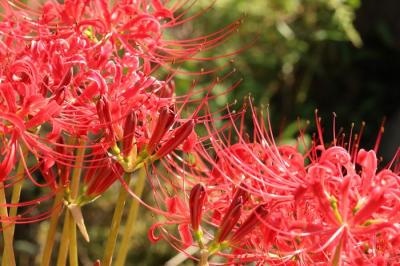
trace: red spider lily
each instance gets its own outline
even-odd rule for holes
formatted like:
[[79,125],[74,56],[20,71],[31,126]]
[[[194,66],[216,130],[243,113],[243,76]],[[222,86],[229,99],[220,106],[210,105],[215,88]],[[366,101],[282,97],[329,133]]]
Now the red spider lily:
[[[194,123],[193,119],[188,120],[174,130],[172,126],[179,123],[179,115],[174,112],[171,107],[161,106],[157,119],[154,118],[156,114],[152,103],[147,100],[140,106],[130,111],[125,115],[119,105],[112,103],[101,97],[97,104],[97,110],[101,124],[106,126],[104,131],[105,137],[103,144],[104,149],[111,149],[110,152],[122,166],[126,172],[131,172],[141,167],[144,163],[161,159],[182,144],[193,131]],[[158,105],[168,103],[166,99],[156,103]],[[148,132],[153,131],[150,137]],[[123,122],[122,117],[126,117]]]
[[[200,106],[189,119],[182,119],[183,106],[188,103],[193,95],[207,93],[201,101],[203,105],[209,98],[208,93],[214,84],[194,91],[194,86],[183,96],[175,96],[172,76],[183,71],[173,70],[163,81],[154,74],[161,67],[171,70],[170,63],[181,64],[187,60],[208,60],[195,57],[198,52],[210,49],[221,43],[238,28],[239,23],[232,23],[214,34],[181,41],[167,40],[164,36],[165,30],[179,25],[191,19],[186,17],[186,1],[170,3],[158,1],[118,1],[111,3],[102,0],[84,1],[68,0],[62,3],[55,1],[25,3],[17,1],[0,1],[2,10],[0,26],[0,57],[4,63],[0,68],[0,144],[10,146],[0,153],[0,178],[5,188],[29,178],[34,185],[41,188],[39,197],[29,201],[15,203],[13,190],[12,203],[4,203],[2,207],[18,207],[18,213],[9,218],[6,214],[0,219],[8,222],[23,223],[33,222],[52,216],[52,224],[57,221],[58,212],[44,212],[31,218],[26,216],[40,203],[55,196],[55,203],[64,202],[85,238],[89,240],[84,224],[80,206],[89,202],[102,195],[119,177],[123,186],[131,193],[121,174],[131,173],[148,163],[174,156],[176,148],[190,153],[194,148],[197,138],[194,128]],[[183,215],[177,212],[172,218],[176,221],[184,221],[178,227],[180,237],[187,247],[192,241],[187,212]],[[206,74],[215,70],[200,72]],[[228,229],[232,225],[222,227]]]
[[[127,36],[134,37],[135,33],[129,33],[127,27],[120,31],[124,23],[123,18],[130,20],[122,10],[129,7],[128,3],[120,2],[113,8],[109,22],[102,32],[98,28],[107,12],[106,2],[101,2],[101,13],[96,6],[91,13],[88,3],[67,1],[64,5],[52,1],[29,9],[24,3],[1,1],[4,12],[0,27],[2,32],[0,54],[4,62],[0,69],[0,138],[2,149],[0,156],[0,175],[7,188],[23,178],[13,174],[19,160],[23,166],[25,175],[38,187],[51,187],[51,197],[58,190],[68,186],[71,171],[75,168],[76,151],[80,149],[88,150],[81,161],[83,173],[89,172],[84,169],[92,166],[94,156],[101,156],[105,162],[113,147],[122,147],[122,160],[134,161],[149,143],[152,131],[159,133],[156,123],[159,110],[187,102],[191,95],[204,91],[189,92],[187,96],[178,98],[174,96],[174,87],[170,76],[163,82],[150,75],[158,66],[150,67],[149,60],[157,61],[155,51],[160,51],[161,46],[150,49],[150,43],[159,41],[151,33],[141,39],[137,36],[137,43],[122,40]],[[179,111],[174,117],[173,123],[163,129],[163,134],[150,142],[155,159],[160,159],[185,142],[189,135],[193,141],[193,119],[182,122]],[[164,19],[168,12],[155,0],[152,11],[143,6],[131,7],[140,11],[130,27],[132,31],[160,30],[155,25]],[[106,171],[109,175],[102,177],[95,173],[86,178],[89,193],[91,197],[100,194],[115,181],[115,173]],[[44,199],[38,199],[29,203],[34,206]],[[85,140],[85,145],[77,143],[74,139]],[[38,182],[39,175],[44,176],[45,182]],[[188,51],[186,55],[193,54],[194,50]],[[22,202],[18,206],[28,205]],[[184,147],[189,150],[189,144]]]
[[[19,1],[2,1],[1,4],[4,11],[3,20],[8,23],[12,23],[14,18],[18,18],[22,23],[16,27],[9,27],[4,29],[4,34],[27,40],[40,38],[45,39],[52,39],[58,36],[64,38],[72,36],[93,49],[97,48],[109,41],[113,44],[113,48],[122,47],[135,56],[138,55],[143,59],[159,63],[170,61],[178,62],[182,60],[195,59],[195,55],[200,51],[204,51],[219,45],[240,26],[239,20],[212,34],[185,40],[172,40],[164,37],[164,31],[171,28],[177,27],[202,14],[196,14],[191,17],[186,16],[192,3],[187,5],[187,1],[178,1],[173,4],[161,1],[116,1],[111,4],[102,0],[82,1],[74,0],[61,3],[54,1],[49,1],[43,4],[39,2],[31,3],[29,6]],[[198,58],[198,60],[206,60],[206,58]]]
[[[106,93],[109,100],[127,103],[126,110],[130,110],[139,96],[150,98],[155,98],[148,94],[144,95],[145,91],[150,93],[165,92],[169,84],[157,80],[150,76],[152,70],[145,64],[141,67],[138,59],[144,57],[143,51],[134,53],[124,50],[123,46],[104,32],[113,31],[116,38],[121,35],[115,27],[125,25],[121,16],[128,20],[135,21],[140,25],[142,21],[151,28],[152,23],[158,23],[166,17],[170,17],[173,12],[155,0],[150,6],[145,3],[134,5],[130,5],[124,1],[118,2],[110,9],[104,1],[94,3],[74,1],[66,1],[63,5],[56,2],[48,2],[44,6],[40,4],[34,5],[36,9],[29,9],[24,3],[3,1],[6,19],[2,21],[7,40],[13,36],[15,40],[21,38],[27,45],[22,49],[10,45],[4,56],[9,61],[17,60],[18,64],[12,65],[10,74],[6,75],[16,82],[29,84],[23,88],[30,88],[30,93],[39,94],[48,100],[49,108],[41,110],[37,117],[28,123],[29,127],[45,122],[49,122],[53,129],[51,136],[57,138],[64,130],[70,134],[85,134],[88,130],[97,131],[99,125],[93,123],[97,115],[92,100]],[[8,19],[12,17],[18,19],[20,13],[24,17],[20,19],[27,25],[22,29],[10,27]],[[18,106],[13,99],[17,97],[8,93],[4,95],[11,112],[17,112]],[[96,29],[101,23],[104,30],[99,34],[109,36],[101,41],[95,40]],[[31,38],[22,38],[39,29],[41,34]],[[51,36],[45,33],[55,29],[60,33]],[[182,6],[176,5],[170,9],[175,10]],[[20,99],[25,99],[28,95],[24,93]],[[128,29],[124,28],[124,34],[128,34]],[[129,75],[123,75],[122,71],[126,71]],[[14,54],[19,54],[14,58],[10,58]],[[122,56],[115,56],[123,51]],[[147,91],[150,86],[152,91]]]
[[[360,140],[356,137],[351,145],[341,146],[342,140],[337,139],[329,144],[323,143],[321,127],[318,120],[318,138],[305,154],[301,154],[295,147],[276,144],[271,133],[253,111],[255,128],[254,139],[250,140],[244,132],[243,128],[232,123],[230,128],[234,130],[225,136],[221,130],[213,130],[209,127],[215,157],[210,155],[210,151],[197,144],[193,152],[198,152],[194,163],[181,159],[182,165],[175,163],[168,169],[184,179],[185,189],[193,185],[193,191],[198,191],[197,181],[203,183],[208,200],[203,202],[201,217],[192,215],[196,229],[201,219],[203,235],[199,244],[202,250],[207,249],[211,255],[215,254],[226,258],[228,263],[243,263],[252,262],[274,264],[294,264],[371,265],[378,263],[396,263],[400,260],[397,254],[399,249],[398,242],[400,217],[397,213],[400,207],[399,196],[399,172],[396,157],[391,163],[390,168],[379,170],[375,151],[355,150]],[[179,242],[184,240],[168,234],[168,227],[163,227],[163,236],[179,248]],[[230,137],[234,132],[239,136],[236,144]],[[180,196],[179,182],[174,190]],[[178,221],[171,218],[168,223],[173,224]],[[191,204],[192,212],[197,210],[195,205]],[[181,216],[188,215],[185,209]]]

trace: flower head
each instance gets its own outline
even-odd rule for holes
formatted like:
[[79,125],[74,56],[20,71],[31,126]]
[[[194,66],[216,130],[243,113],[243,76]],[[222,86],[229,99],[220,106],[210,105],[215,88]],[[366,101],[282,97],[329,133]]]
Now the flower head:
[[[196,182],[202,182],[208,199],[201,202],[202,209],[201,216],[203,234],[197,244],[210,255],[225,257],[229,263],[246,263],[252,261],[273,264],[277,263],[310,264],[316,263],[338,265],[344,264],[377,263],[378,258],[385,262],[396,262],[397,240],[399,233],[400,216],[396,214],[400,205],[398,198],[399,186],[399,173],[394,159],[390,168],[379,169],[376,151],[355,150],[356,143],[341,145],[342,141],[323,142],[321,126],[317,118],[318,137],[302,154],[297,147],[303,143],[301,135],[297,146],[280,145],[276,143],[271,133],[252,110],[255,131],[253,139],[249,139],[241,125],[237,126],[233,114],[229,128],[233,130],[224,135],[222,130],[212,131],[212,126],[207,127],[212,138],[202,144],[215,148],[211,151],[198,144],[192,153],[197,153],[195,164],[181,159],[182,165],[176,164],[170,170],[184,177],[186,187],[192,185],[193,196],[200,187]],[[194,222],[193,234],[197,235],[198,215],[192,215]],[[231,141],[233,133],[237,134],[237,141]],[[168,229],[164,230],[164,237],[168,236]]]

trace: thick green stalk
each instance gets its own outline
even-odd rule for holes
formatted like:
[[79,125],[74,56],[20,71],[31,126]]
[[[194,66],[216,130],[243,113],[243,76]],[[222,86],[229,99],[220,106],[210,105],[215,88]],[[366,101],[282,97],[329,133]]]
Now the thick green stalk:
[[[103,266],[107,266],[111,265],[113,255],[116,244],[116,242],[124,208],[128,194],[125,188],[121,185],[116,205],[112,221],[111,226],[106,245],[103,259],[101,265]],[[125,173],[124,178],[125,182],[129,185],[131,178],[132,173]]]
[[60,190],[56,195],[53,206],[53,211],[50,220],[50,225],[47,236],[45,245],[44,246],[42,260],[40,265],[43,266],[49,266],[53,248],[54,246],[55,235],[57,230],[58,220],[59,222],[60,211],[59,209],[62,203],[64,191]]
[[[72,214],[68,209],[65,214],[63,229],[59,250],[57,261],[57,266],[64,266],[66,263],[68,252],[69,250],[69,261],[71,266],[75,266],[78,265],[77,245],[76,234],[76,225]],[[80,176],[81,174],[84,159],[85,149],[85,143],[83,139],[79,139],[78,143],[79,147],[77,151],[74,167],[71,178],[70,191],[69,199],[73,201],[77,198],[79,191]],[[69,205],[69,202],[65,203]]]
[[[70,190],[71,192],[70,197],[72,202],[77,199],[79,191],[79,186],[81,173],[83,165],[85,150],[85,141],[81,139],[79,141],[79,147],[77,151],[74,167],[72,174]],[[71,266],[78,266],[77,240],[76,229],[76,225],[72,213],[67,217],[69,217],[69,235],[70,239],[69,244],[70,245],[69,250],[69,261]]]
[[69,249],[69,262],[70,266],[78,266],[78,262],[77,249],[78,251],[77,244],[76,229],[76,225],[72,215],[69,215],[69,220],[70,218],[69,225],[70,227],[69,232],[70,236]]
[[2,261],[2,266],[15,266],[15,258],[13,246],[13,236],[12,238],[10,223],[6,221],[3,220],[9,219],[8,212],[6,205],[6,200],[4,184],[2,181],[0,184],[1,187],[0,190],[0,214],[3,221],[2,223],[2,229],[3,233],[4,245],[3,258],[5,258],[6,259]]
[[[138,214],[140,204],[138,200],[134,198],[131,198],[131,205],[129,211],[127,222],[126,222],[121,244],[118,250],[118,253],[115,265],[118,266],[124,266],[127,255],[131,243],[132,234],[134,229]],[[139,170],[137,182],[135,184],[134,193],[139,197],[141,197],[145,185],[146,177],[146,169],[147,168],[143,167]]]
[[209,266],[208,260],[209,254],[208,250],[206,249],[202,249],[200,252],[200,257],[199,264],[197,265],[202,266]]
[[[21,159],[18,165],[15,177],[21,179],[13,185],[13,189],[12,193],[11,202],[13,204],[17,204],[19,201],[24,179],[24,173],[25,169]],[[10,209],[9,213],[9,217],[16,217],[18,208],[17,206],[11,206]],[[16,225],[12,224],[10,225],[11,229],[11,234],[13,237],[15,229],[15,226]],[[23,149],[22,154],[24,154],[26,149]]]
[[[13,247],[13,241],[15,228],[15,224],[11,222],[12,223],[7,223],[6,227],[8,232],[5,233],[5,243],[4,253],[2,259],[2,265],[7,265],[15,263]],[[15,176],[16,179],[20,179],[13,186],[11,201],[12,204],[15,204],[19,202],[21,192],[24,179],[23,175],[25,170],[24,165],[21,159],[18,164]],[[8,215],[3,217],[10,217],[10,219],[17,216],[17,206],[11,206]],[[7,207],[3,207],[6,208],[2,212],[2,216],[7,214]],[[21,156],[23,156],[27,149],[22,147],[22,152]],[[3,186],[2,191],[3,195],[5,193],[4,184],[0,185]],[[5,204],[6,202],[6,197],[1,196]],[[6,238],[8,239],[6,244]]]
[[63,229],[62,234],[60,241],[59,254],[58,252],[57,262],[56,266],[65,266],[67,258],[69,245],[70,238],[69,235],[69,231],[70,227],[69,224],[71,220],[70,217],[71,215],[69,211],[66,211],[65,213]]

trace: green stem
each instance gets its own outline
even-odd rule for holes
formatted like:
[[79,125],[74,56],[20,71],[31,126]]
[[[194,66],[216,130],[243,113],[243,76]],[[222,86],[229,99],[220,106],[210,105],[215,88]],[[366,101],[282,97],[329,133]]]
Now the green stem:
[[[127,190],[121,185],[113,217],[110,230],[106,244],[104,256],[101,265],[103,266],[107,266],[111,265],[113,255],[116,244],[116,240],[118,235],[119,228],[121,221],[125,204],[128,194]],[[125,173],[124,176],[125,182],[129,185],[131,178],[131,173]]]
[[[85,142],[83,139],[79,139],[79,147],[77,151],[76,158],[73,171],[72,173],[71,184],[70,188],[71,192],[70,196],[72,201],[78,198],[80,178],[84,159],[85,149]],[[73,218],[72,213],[68,216],[69,218],[69,245],[70,243],[69,252],[69,261],[71,266],[78,266],[77,240],[76,229],[76,224]]]
[[8,212],[6,205],[6,200],[4,184],[2,181],[0,184],[1,188],[0,189],[0,214],[3,220],[2,225],[3,233],[4,245],[3,258],[5,258],[6,259],[2,261],[2,266],[15,266],[15,258],[13,246],[13,236],[12,238],[10,223],[7,221],[3,221],[9,219]]
[[79,142],[80,148],[78,148],[78,149],[75,162],[74,167],[72,174],[71,183],[70,190],[71,188],[71,199],[76,199],[78,196],[79,190],[80,176],[82,171],[82,167],[84,160],[85,149],[84,144],[85,146],[85,141],[81,139]]
[[[21,159],[18,165],[17,170],[15,177],[21,179],[13,185],[13,189],[12,193],[11,202],[12,204],[16,204],[19,202],[22,188],[24,179],[23,175],[24,175],[25,168],[22,162],[22,160]],[[10,207],[9,217],[16,217],[18,208],[17,206],[14,206]],[[11,227],[11,234],[13,237],[15,229],[15,225],[13,224],[9,227]],[[24,154],[27,148],[23,148],[22,150],[22,154]]]
[[[4,254],[2,258],[2,265],[16,264],[14,260],[13,242],[15,227],[15,223],[8,223],[7,226],[7,233],[5,233],[9,243],[5,244]],[[22,159],[18,164],[15,176],[16,179],[20,178],[13,186],[11,201],[12,204],[16,204],[19,202],[24,178],[23,179],[23,175],[25,170]],[[13,205],[10,209],[8,216],[12,219],[17,216],[17,211],[18,207]],[[25,156],[24,155],[27,149],[23,145],[21,151],[21,156]],[[6,215],[3,217],[7,217],[7,208],[3,207],[6,208],[2,211],[2,215]],[[4,188],[4,184],[0,184],[3,186],[2,191],[3,195],[5,193]],[[5,194],[2,200],[6,203]],[[11,261],[7,262],[8,257]],[[10,254],[12,257],[9,258]]]
[[[72,215],[68,209],[65,213],[63,229],[62,233],[57,261],[57,266],[65,266],[67,258],[68,252],[69,250],[69,257],[70,265],[78,265],[77,247],[76,236],[76,225]],[[79,191],[79,185],[83,162],[84,161],[85,147],[84,148],[85,143],[83,139],[78,139],[79,147],[77,151],[74,167],[71,178],[70,191],[70,200],[72,201],[77,198]]]
[[41,266],[48,266],[50,263],[50,261],[54,244],[55,236],[59,219],[60,214],[60,210],[59,209],[62,202],[64,191],[65,190],[60,190],[56,195],[56,197],[54,201],[53,210],[50,220],[50,225],[47,236],[46,242],[44,246],[43,254],[42,259]]
[[69,249],[69,260],[70,266],[78,266],[77,245],[76,229],[76,225],[72,215],[71,213],[69,216],[69,232],[70,236]]
[[199,264],[197,265],[202,266],[209,266],[208,260],[209,254],[208,250],[206,249],[202,249],[200,252],[200,257]]
[[70,217],[71,215],[69,211],[66,211],[65,213],[63,229],[62,234],[60,241],[59,254],[58,252],[57,262],[56,266],[65,266],[66,264],[67,257],[69,244],[70,239],[69,236],[69,231],[70,227],[69,225],[70,221]]
[[[129,211],[128,218],[126,223],[120,247],[119,248],[117,257],[115,265],[118,266],[124,266],[127,255],[129,248],[132,243],[131,240],[134,228],[137,218],[140,204],[138,200],[134,198],[131,198],[131,203]],[[139,171],[138,175],[138,179],[135,184],[134,193],[140,198],[144,189],[146,178],[146,168],[142,167]]]

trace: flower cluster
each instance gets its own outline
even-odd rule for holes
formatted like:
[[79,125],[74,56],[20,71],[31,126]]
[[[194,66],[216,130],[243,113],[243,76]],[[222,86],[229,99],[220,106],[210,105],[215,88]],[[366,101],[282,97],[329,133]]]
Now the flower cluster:
[[[255,262],[259,265],[271,264],[298,265],[390,265],[400,262],[399,252],[400,218],[397,211],[400,206],[400,166],[398,153],[389,165],[379,170],[376,150],[359,149],[360,135],[356,134],[348,139],[335,134],[332,143],[324,143],[321,124],[317,118],[318,133],[313,140],[311,146],[307,145],[303,133],[295,146],[276,144],[269,125],[265,125],[263,116],[259,117],[252,108],[254,131],[252,140],[246,132],[241,121],[238,127],[232,118],[228,135],[210,126],[208,131],[213,137],[196,148],[194,159],[181,165],[175,164],[175,171],[182,180],[174,185],[181,186],[177,194],[170,196],[163,205],[169,214],[165,223],[154,224],[149,233],[154,241],[164,237],[181,251],[192,245],[197,245],[200,253],[200,265],[208,265],[208,258],[215,263],[222,262],[235,265]],[[175,224],[178,224],[178,235],[172,233]],[[245,111],[238,115],[244,119]],[[212,257],[226,258],[221,261]]]
[[[198,15],[188,16],[190,4],[185,1],[128,1],[81,0],[53,1],[31,1],[28,6],[24,1],[13,1],[1,0],[0,42],[0,158],[0,184],[2,192],[12,189],[12,199],[9,203],[4,196],[0,200],[2,221],[7,240],[4,256],[12,258],[12,240],[13,230],[6,229],[8,224],[26,223],[42,220],[53,215],[55,222],[63,206],[68,206],[77,224],[88,241],[88,237],[84,227],[79,207],[92,201],[103,194],[117,179],[129,184],[131,173],[165,157],[175,149],[191,150],[197,138],[193,130],[198,110],[185,119],[182,114],[185,105],[193,95],[201,95],[211,88],[195,90],[190,88],[185,96],[176,96],[173,76],[178,72],[179,65],[189,60],[197,60],[196,54],[214,47],[222,42],[240,26],[235,22],[213,34],[182,40],[175,40],[166,32],[185,23]],[[32,185],[40,189],[39,195],[27,201],[20,201],[21,190]],[[40,202],[55,199],[54,209],[39,214],[35,208]],[[7,265],[15,265],[11,258]]]
[[[56,193],[57,188],[68,188],[73,170],[83,168],[85,196],[94,197],[106,190],[120,175],[121,171],[133,172],[145,163],[160,159],[184,142],[187,136],[192,135],[195,116],[184,119],[180,118],[181,106],[192,94],[175,98],[173,78],[174,71],[167,66],[172,61],[176,64],[185,60],[191,60],[197,52],[214,46],[228,36],[238,25],[232,24],[217,34],[188,40],[167,40],[164,33],[166,29],[178,26],[191,18],[185,17],[184,2],[168,7],[159,1],[117,1],[111,5],[105,1],[49,1],[44,4],[38,2],[28,6],[21,2],[2,1],[1,41],[0,56],[2,62],[0,75],[0,134],[2,147],[0,170],[1,180],[7,187],[28,177],[36,186],[51,188],[52,193]],[[156,76],[156,70],[164,66],[173,72],[162,79]],[[15,173],[20,163],[20,172]]]

